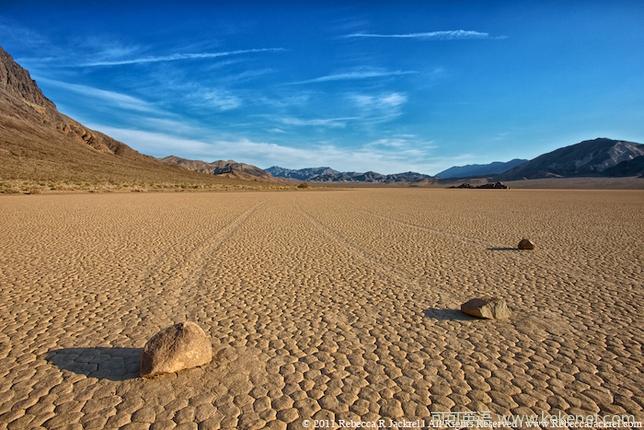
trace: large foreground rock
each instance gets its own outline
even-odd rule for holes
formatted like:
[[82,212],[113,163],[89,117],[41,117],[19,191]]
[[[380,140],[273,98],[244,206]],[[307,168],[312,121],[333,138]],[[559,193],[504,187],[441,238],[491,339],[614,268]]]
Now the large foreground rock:
[[195,322],[186,321],[163,329],[150,338],[144,347],[141,357],[141,377],[152,377],[160,374],[177,372],[181,370],[196,367],[209,363],[212,359],[212,348],[210,340],[206,333]]
[[510,318],[511,314],[504,299],[495,298],[474,298],[461,305],[461,311],[471,316],[487,319],[506,319]]

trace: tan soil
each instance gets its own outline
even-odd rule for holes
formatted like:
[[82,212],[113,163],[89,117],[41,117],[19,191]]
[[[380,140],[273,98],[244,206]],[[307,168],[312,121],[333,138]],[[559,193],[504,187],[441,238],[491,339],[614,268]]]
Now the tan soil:
[[[630,413],[642,418],[642,340],[644,191],[583,191],[364,189],[351,191],[270,193],[115,194],[0,196],[0,428],[287,428],[302,428],[303,419],[423,418],[431,411],[489,410],[496,414],[565,413]],[[137,378],[139,350],[150,336],[162,327],[187,319],[196,321],[213,340],[215,357],[211,365],[149,380]],[[508,321],[475,320],[459,313],[460,304],[475,296],[505,297],[513,315]],[[513,251],[521,237],[529,237],[538,245],[533,252]]]

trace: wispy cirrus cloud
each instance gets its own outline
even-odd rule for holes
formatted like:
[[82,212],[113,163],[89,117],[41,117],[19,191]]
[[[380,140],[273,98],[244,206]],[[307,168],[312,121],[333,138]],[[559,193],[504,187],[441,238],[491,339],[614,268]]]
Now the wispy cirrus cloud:
[[375,94],[357,93],[347,94],[346,99],[356,112],[357,111],[365,124],[376,124],[391,121],[401,116],[403,107],[407,102],[408,99],[405,93],[395,91]]
[[75,84],[67,82],[40,77],[36,76],[36,81],[44,85],[63,89],[70,92],[85,96],[91,99],[103,101],[115,106],[116,107],[135,111],[151,113],[163,113],[163,111],[153,104],[139,98],[125,94],[117,92],[79,84]]
[[304,117],[286,113],[282,115],[269,114],[263,116],[269,120],[285,126],[300,127],[313,127],[333,129],[346,127],[348,123],[358,126],[365,127],[393,120],[402,114],[402,108],[407,101],[407,94],[400,92],[386,92],[377,94],[359,93],[350,93],[342,96],[338,101],[342,107],[340,115],[327,117]]
[[150,63],[169,62],[187,60],[204,59],[208,59],[255,53],[278,52],[286,51],[286,48],[254,48],[252,49],[234,50],[230,51],[214,52],[186,53],[177,53],[166,55],[146,56],[135,58],[102,60],[85,62],[75,65],[78,67],[90,67],[113,66]]
[[8,20],[0,15],[0,37],[3,41],[3,45],[9,41],[25,47],[36,49],[45,47],[49,48],[49,41],[39,33],[31,29],[22,26],[13,21]]
[[313,118],[305,119],[294,117],[286,116],[288,117],[284,117],[278,118],[278,121],[285,125],[300,126],[316,126],[327,127],[340,128],[345,127],[348,121],[357,120],[361,117],[349,117],[327,118]]
[[395,134],[390,136],[379,138],[367,143],[364,147],[373,148],[382,148],[390,150],[410,152],[408,151],[421,151],[418,153],[421,153],[428,150],[437,148],[433,141],[429,140],[425,140],[414,134]]
[[309,79],[287,83],[287,85],[296,85],[312,83],[317,83],[339,81],[361,80],[365,79],[380,78],[417,74],[419,72],[412,70],[396,70],[374,69],[358,69],[344,72],[329,74]]
[[239,108],[242,104],[242,99],[230,91],[221,89],[210,89],[201,93],[200,96],[206,104],[211,106],[220,111],[230,111]]
[[398,92],[393,92],[378,95],[360,94],[349,94],[348,99],[361,108],[367,109],[380,108],[396,108],[407,102],[407,97],[405,94]]
[[467,30],[445,30],[443,31],[417,32],[409,33],[390,34],[372,33],[353,33],[342,36],[342,38],[382,38],[405,39],[432,40],[462,40],[485,39],[492,39],[507,38],[504,36],[492,36],[486,32]]

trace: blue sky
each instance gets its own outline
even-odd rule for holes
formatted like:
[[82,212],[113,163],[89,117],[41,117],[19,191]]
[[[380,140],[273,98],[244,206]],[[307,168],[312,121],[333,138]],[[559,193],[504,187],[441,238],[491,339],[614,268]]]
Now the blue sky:
[[294,168],[327,165],[341,170],[395,172],[411,170],[431,174],[453,165],[532,157],[555,148],[600,136],[644,142],[644,1],[443,2],[289,2],[221,3],[192,2],[0,1],[0,44],[28,69],[46,93],[63,112],[152,156],[176,155],[204,160],[233,159],[266,167],[277,165]]

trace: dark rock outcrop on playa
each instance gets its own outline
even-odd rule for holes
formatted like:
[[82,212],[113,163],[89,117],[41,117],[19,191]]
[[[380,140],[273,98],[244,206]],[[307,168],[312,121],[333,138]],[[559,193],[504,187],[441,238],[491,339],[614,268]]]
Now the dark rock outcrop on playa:
[[457,186],[452,186],[448,188],[467,189],[508,189],[509,187],[505,184],[501,182],[496,182],[494,183],[489,183],[476,186],[477,185],[472,185],[468,183],[464,183]]

